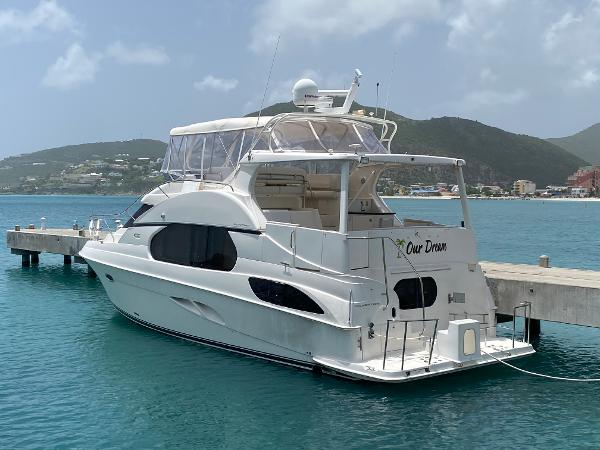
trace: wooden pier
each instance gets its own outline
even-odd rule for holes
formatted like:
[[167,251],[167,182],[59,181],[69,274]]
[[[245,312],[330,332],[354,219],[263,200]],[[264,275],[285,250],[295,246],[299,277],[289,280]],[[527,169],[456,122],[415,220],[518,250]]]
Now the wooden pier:
[[[85,260],[79,256],[79,252],[88,240],[101,239],[106,236],[106,232],[101,232],[91,233],[87,230],[81,229],[35,229],[31,225],[26,229],[22,229],[16,225],[14,230],[8,230],[6,235],[7,245],[11,250],[12,254],[22,255],[22,266],[26,267],[38,264],[40,253],[50,253],[63,255],[63,261],[66,266],[73,262],[86,264]],[[91,277],[96,275],[93,271],[88,265],[88,273]]]

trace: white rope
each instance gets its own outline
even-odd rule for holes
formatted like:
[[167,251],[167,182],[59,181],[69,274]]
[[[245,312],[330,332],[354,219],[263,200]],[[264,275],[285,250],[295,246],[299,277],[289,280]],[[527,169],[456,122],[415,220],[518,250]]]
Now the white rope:
[[521,372],[529,375],[561,381],[578,382],[600,382],[600,378],[570,378],[553,376],[545,374],[538,373],[526,370],[515,366],[509,363],[490,354],[483,350],[480,352],[484,353],[499,362],[511,368]]

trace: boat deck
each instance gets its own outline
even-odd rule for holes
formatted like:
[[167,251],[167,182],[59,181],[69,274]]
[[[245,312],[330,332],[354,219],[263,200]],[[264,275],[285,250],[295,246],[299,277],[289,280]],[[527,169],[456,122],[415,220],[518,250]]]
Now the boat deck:
[[490,364],[498,362],[491,355],[502,360],[507,360],[531,354],[535,351],[526,342],[514,341],[514,347],[511,339],[503,338],[488,338],[486,342],[481,342],[481,358],[461,363],[439,356],[434,353],[429,364],[429,349],[408,353],[406,353],[402,362],[402,350],[389,352],[385,360],[385,370],[383,366],[383,356],[363,362],[351,363],[337,361],[327,358],[314,357],[315,361],[329,369],[347,376],[374,381],[393,382],[402,382],[414,379],[434,376]]

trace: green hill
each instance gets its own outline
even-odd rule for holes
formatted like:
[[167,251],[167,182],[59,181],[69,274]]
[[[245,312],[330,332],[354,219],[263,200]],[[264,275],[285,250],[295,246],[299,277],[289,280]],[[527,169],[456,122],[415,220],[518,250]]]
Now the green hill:
[[[147,139],[137,139],[127,141],[92,143],[73,145],[48,149],[26,154],[8,157],[0,161],[0,187],[6,192],[48,192],[65,191],[64,185],[69,184],[73,186],[66,191],[83,192],[97,192],[99,186],[91,187],[77,179],[77,175],[96,172],[106,174],[111,171],[123,174],[123,179],[114,182],[120,184],[107,191],[112,192],[130,192],[145,189],[147,182],[139,177],[147,178],[148,174],[159,165],[156,160],[165,156],[166,143],[160,141]],[[123,160],[123,168],[109,166],[116,164],[115,160]],[[151,162],[142,162],[137,158],[149,158]]]
[[[451,117],[436,118],[428,120],[412,120],[389,111],[386,117],[398,124],[398,131],[392,143],[392,153],[403,153],[426,154],[463,158],[467,161],[465,176],[467,183],[473,184],[480,183],[489,184],[494,183],[509,184],[518,179],[530,179],[540,186],[565,183],[567,177],[586,162],[558,146],[539,138],[511,133],[475,121]],[[395,174],[401,182],[427,181],[449,181],[453,178],[448,171],[436,168],[435,170],[414,169],[407,173]],[[263,116],[299,110],[290,102],[277,104],[263,110]],[[352,109],[364,109],[367,113],[374,112],[373,108],[355,104]]]
[[600,123],[597,123],[571,136],[560,138],[547,138],[548,141],[561,147],[580,158],[585,160],[592,164],[600,164]]

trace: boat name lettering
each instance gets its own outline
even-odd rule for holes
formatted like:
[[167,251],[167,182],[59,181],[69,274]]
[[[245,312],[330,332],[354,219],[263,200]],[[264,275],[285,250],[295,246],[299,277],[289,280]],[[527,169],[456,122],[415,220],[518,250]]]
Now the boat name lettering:
[[447,244],[444,242],[434,242],[428,239],[427,239],[424,244],[415,244],[411,241],[408,242],[406,246],[406,254],[419,254],[423,251],[425,254],[430,253],[443,252],[447,250]]
[[382,305],[378,302],[372,302],[372,303],[354,304],[354,307],[366,307],[377,306]]

